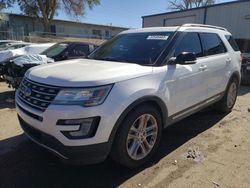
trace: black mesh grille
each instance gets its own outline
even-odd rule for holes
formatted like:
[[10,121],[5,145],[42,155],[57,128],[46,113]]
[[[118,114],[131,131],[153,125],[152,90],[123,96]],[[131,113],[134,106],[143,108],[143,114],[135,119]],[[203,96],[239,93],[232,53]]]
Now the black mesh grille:
[[24,78],[18,90],[18,96],[21,101],[27,105],[40,111],[45,111],[54,99],[60,90],[58,87],[51,86],[34,82]]

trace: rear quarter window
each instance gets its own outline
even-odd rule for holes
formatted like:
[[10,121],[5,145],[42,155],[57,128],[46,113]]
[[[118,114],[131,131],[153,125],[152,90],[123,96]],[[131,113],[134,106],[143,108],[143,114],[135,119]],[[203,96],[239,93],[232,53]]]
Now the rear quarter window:
[[236,42],[232,36],[230,35],[225,35],[226,38],[229,43],[235,52],[236,51],[240,51],[240,50]]

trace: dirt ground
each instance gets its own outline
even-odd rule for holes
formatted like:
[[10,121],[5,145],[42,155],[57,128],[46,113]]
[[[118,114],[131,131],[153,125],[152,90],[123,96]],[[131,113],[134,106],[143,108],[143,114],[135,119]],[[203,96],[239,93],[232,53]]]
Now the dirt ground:
[[250,187],[250,113],[247,111],[250,106],[250,87],[241,87],[236,105],[231,114],[218,114],[211,109],[196,114],[170,127],[164,131],[161,144],[159,149],[153,160],[144,166],[138,169],[131,170],[118,166],[108,159],[104,163],[88,166],[68,166],[61,163],[54,156],[27,139],[19,127],[13,102],[14,92],[3,83],[0,83],[0,188],[4,187],[8,188],[15,187],[68,187],[72,188],[77,187],[169,187],[177,188],[192,187],[202,188],[225,187],[246,188]]

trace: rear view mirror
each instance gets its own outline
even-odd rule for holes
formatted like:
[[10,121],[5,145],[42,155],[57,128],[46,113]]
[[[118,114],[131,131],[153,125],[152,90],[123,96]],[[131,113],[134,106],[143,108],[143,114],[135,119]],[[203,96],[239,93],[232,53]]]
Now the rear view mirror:
[[181,65],[195,64],[197,59],[195,54],[190,52],[184,52],[180,54],[175,58],[171,58],[170,60],[170,64],[183,64]]

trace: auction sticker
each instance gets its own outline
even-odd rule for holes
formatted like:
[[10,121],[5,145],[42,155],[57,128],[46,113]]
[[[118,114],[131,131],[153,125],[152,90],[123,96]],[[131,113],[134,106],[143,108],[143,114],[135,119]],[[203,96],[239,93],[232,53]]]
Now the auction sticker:
[[148,36],[147,39],[148,40],[167,40],[169,36],[161,35],[150,35],[152,36]]

